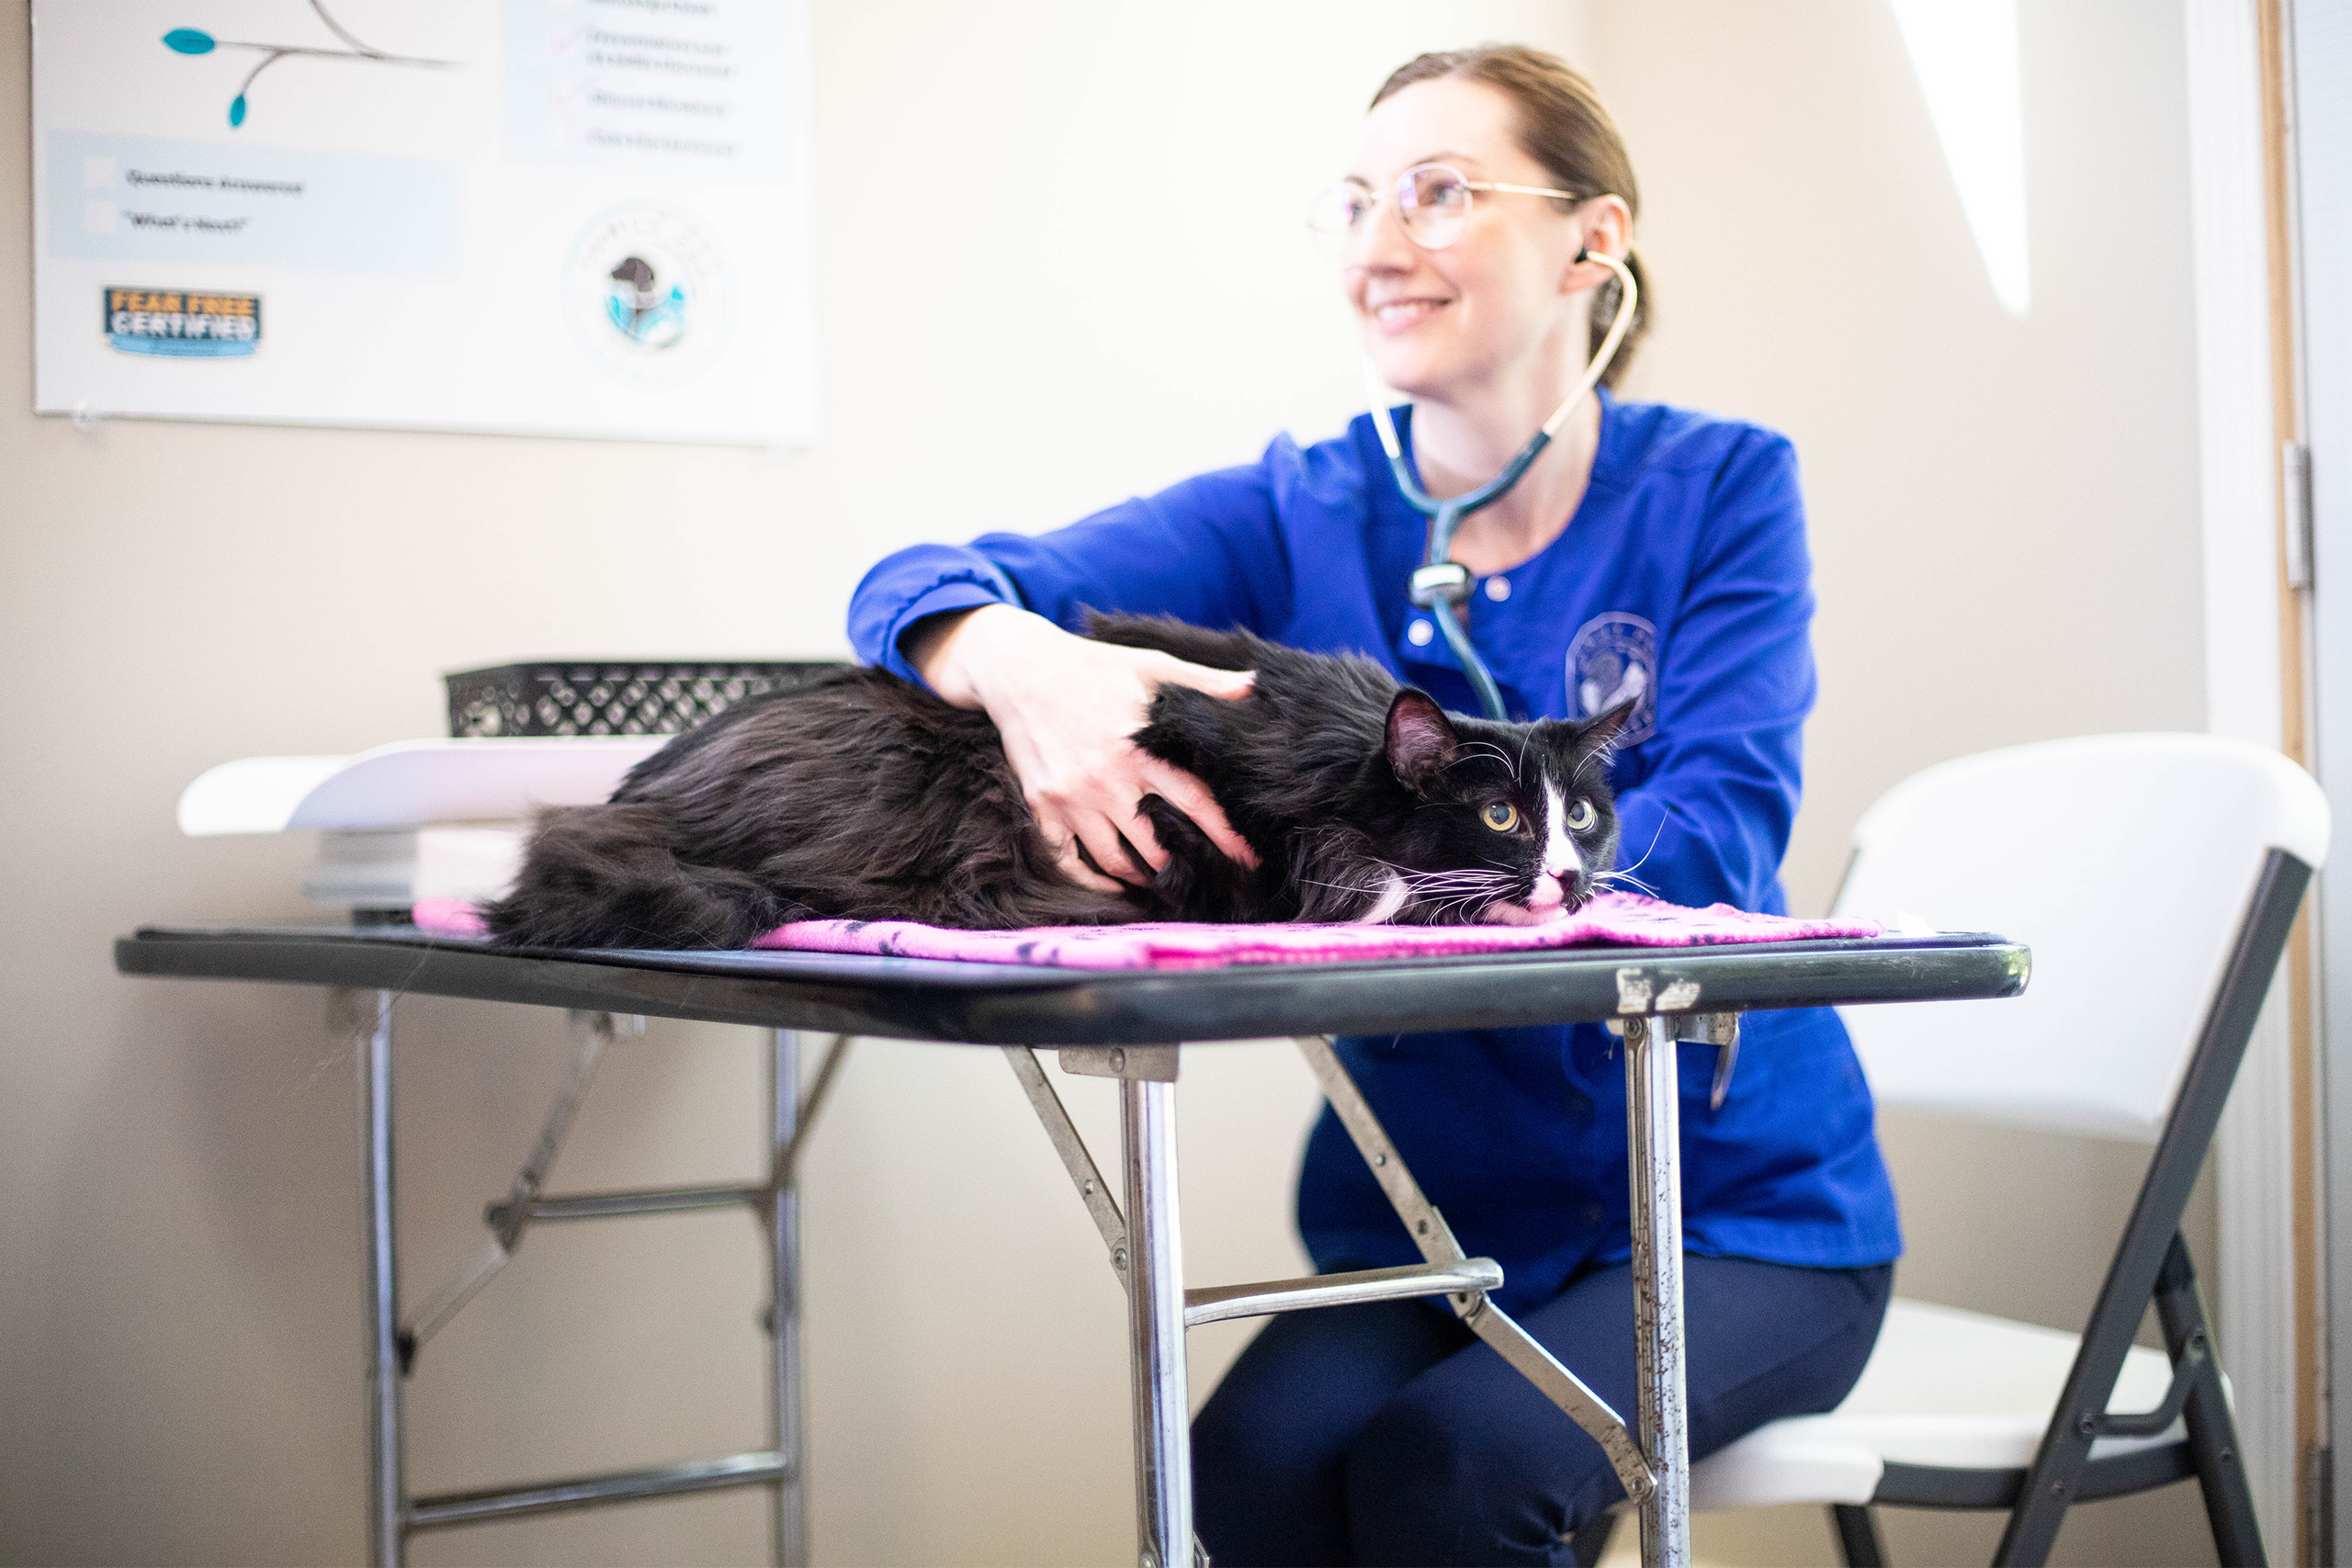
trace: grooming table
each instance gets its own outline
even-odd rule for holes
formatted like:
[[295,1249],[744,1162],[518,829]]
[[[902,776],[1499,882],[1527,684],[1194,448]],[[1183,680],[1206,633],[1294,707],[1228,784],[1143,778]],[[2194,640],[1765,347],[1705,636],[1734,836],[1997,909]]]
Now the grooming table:
[[[1601,1445],[1639,1510],[1645,1564],[1687,1564],[1689,1480],[1684,1404],[1677,1040],[1736,1049],[1738,1014],[1751,1010],[2010,997],[2026,987],[2029,952],[1997,935],[1951,934],[1673,948],[1591,947],[1504,954],[1170,970],[1081,970],[811,952],[492,952],[478,941],[365,926],[235,929],[143,928],[114,949],[122,974],[308,984],[358,993],[368,1202],[371,1562],[399,1563],[410,1532],[481,1519],[754,1483],[773,1487],[778,1562],[805,1563],[794,1168],[807,1128],[852,1035],[1002,1047],[1104,1240],[1127,1292],[1140,1561],[1144,1568],[1182,1568],[1194,1558],[1183,1333],[1191,1324],[1349,1303],[1437,1295]],[[400,1375],[420,1342],[490,1276],[531,1222],[740,1205],[763,1214],[773,1251],[771,1449],[717,1461],[526,1486],[411,1499],[401,1482]],[[1330,1050],[1329,1036],[1606,1021],[1624,1038],[1640,1387],[1634,1429],[1489,1301],[1503,1274],[1491,1259],[1465,1258]],[[1328,1098],[1425,1258],[1422,1266],[1186,1292],[1182,1279],[1176,1197],[1175,1043],[1296,1036]],[[485,1258],[402,1325],[395,1285],[390,1057],[392,998],[404,992],[560,1008],[584,1014],[579,1064],[506,1202],[491,1206]],[[648,1015],[746,1024],[772,1030],[772,1170],[763,1183],[550,1197],[538,1187],[614,1020]],[[1058,1048],[1063,1070],[1120,1079],[1124,1205],[1116,1202],[1036,1059],[1035,1047]],[[798,1031],[837,1036],[804,1101],[798,1095]]]

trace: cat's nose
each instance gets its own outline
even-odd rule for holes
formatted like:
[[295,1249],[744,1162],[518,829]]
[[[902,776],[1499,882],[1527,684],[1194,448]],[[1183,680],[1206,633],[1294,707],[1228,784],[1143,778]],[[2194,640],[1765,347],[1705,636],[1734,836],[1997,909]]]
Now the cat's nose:
[[1558,907],[1566,902],[1566,891],[1561,876],[1546,873],[1537,877],[1528,900],[1528,908],[1538,910]]

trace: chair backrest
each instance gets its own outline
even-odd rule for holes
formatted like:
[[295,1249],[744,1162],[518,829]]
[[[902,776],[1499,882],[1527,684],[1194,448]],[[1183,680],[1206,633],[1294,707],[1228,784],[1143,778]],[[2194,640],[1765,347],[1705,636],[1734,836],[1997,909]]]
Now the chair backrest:
[[1879,1100],[2010,1123],[2153,1141],[2162,1128],[2269,851],[2281,849],[2317,869],[2328,849],[2329,808],[2316,783],[2292,761],[2253,744],[2191,733],[2091,737],[2004,749],[1939,764],[1903,781],[1871,807],[1854,831],[1855,856],[1837,903],[1839,915],[1879,918],[1895,931],[1985,931],[2015,937],[2032,948],[2032,976],[2018,999],[1841,1010]]

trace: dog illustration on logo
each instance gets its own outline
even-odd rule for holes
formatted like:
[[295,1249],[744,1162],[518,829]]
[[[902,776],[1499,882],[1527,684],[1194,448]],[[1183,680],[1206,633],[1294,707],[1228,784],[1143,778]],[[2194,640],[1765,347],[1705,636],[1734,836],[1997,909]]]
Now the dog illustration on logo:
[[682,286],[674,283],[663,289],[653,264],[633,254],[626,257],[609,272],[613,285],[606,300],[607,314],[612,325],[634,344],[650,349],[663,349],[673,345],[684,336],[687,297]]
[[688,210],[662,202],[631,201],[605,211],[586,225],[574,242],[560,276],[561,307],[575,343],[600,371],[620,384],[653,392],[684,385],[703,373],[727,351],[734,315],[732,291],[723,253],[702,220]]

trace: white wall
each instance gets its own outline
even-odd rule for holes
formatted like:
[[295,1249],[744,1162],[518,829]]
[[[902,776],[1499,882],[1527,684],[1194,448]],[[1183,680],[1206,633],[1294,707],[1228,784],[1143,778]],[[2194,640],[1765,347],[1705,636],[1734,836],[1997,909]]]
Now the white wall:
[[[0,766],[0,1560],[346,1561],[359,1551],[359,1295],[352,1062],[310,992],[115,978],[106,944],[139,921],[290,916],[305,844],[177,838],[170,804],[203,766],[249,752],[349,749],[436,729],[438,670],[548,651],[838,653],[842,602],[871,559],[905,540],[1051,524],[1200,468],[1250,458],[1275,430],[1324,433],[1361,405],[1352,355],[1297,219],[1384,71],[1419,48],[1515,36],[1590,63],[1633,141],[1661,319],[1636,389],[1779,424],[1803,452],[1819,570],[1824,694],[1789,883],[1800,908],[1826,903],[1851,820],[1887,784],[1938,758],[2043,735],[2203,724],[2183,71],[2177,9],[2132,0],[2041,0],[2023,10],[2035,312],[2017,322],[1991,299],[1893,26],[1880,1],[1201,6],[820,4],[817,9],[822,441],[805,453],[115,423],[90,434],[29,416],[28,310],[1,311],[0,650],[12,705]],[[992,1054],[865,1044],[807,1166],[817,1541],[824,1560],[872,1562],[1118,1562],[1130,1527],[1117,1298],[1084,1219]],[[757,1248],[740,1217],[722,1215],[547,1231],[430,1351],[410,1390],[419,1490],[661,1460],[757,1442]],[[2134,1151],[1889,1121],[1913,1244],[1905,1291],[2052,1322],[2078,1321],[2138,1172]],[[554,1023],[424,999],[401,1009],[402,1224],[411,1293],[433,1286],[476,1245],[479,1204],[505,1187],[564,1058]],[[746,1032],[659,1024],[609,1064],[557,1177],[569,1187],[740,1177],[756,1167],[757,1056]],[[1201,1054],[1184,1085],[1189,1263],[1201,1279],[1258,1278],[1295,1265],[1286,1195],[1313,1091],[1271,1045]],[[417,1562],[750,1561],[763,1547],[758,1503],[737,1495],[515,1524],[420,1540]],[[2210,1562],[2194,1503],[2178,1494],[2086,1510],[2061,1544],[2069,1561]],[[1724,1562],[1826,1561],[1818,1518],[1782,1513],[1705,1522],[1702,1545]],[[1989,1524],[1909,1517],[1892,1526],[1904,1561],[1988,1556]],[[0,242],[28,274],[28,149],[0,141]],[[25,8],[0,10],[0,123],[26,122]],[[1248,1330],[1195,1337],[1200,1388]],[[1109,1097],[1085,1083],[1072,1096],[1108,1151]]]

